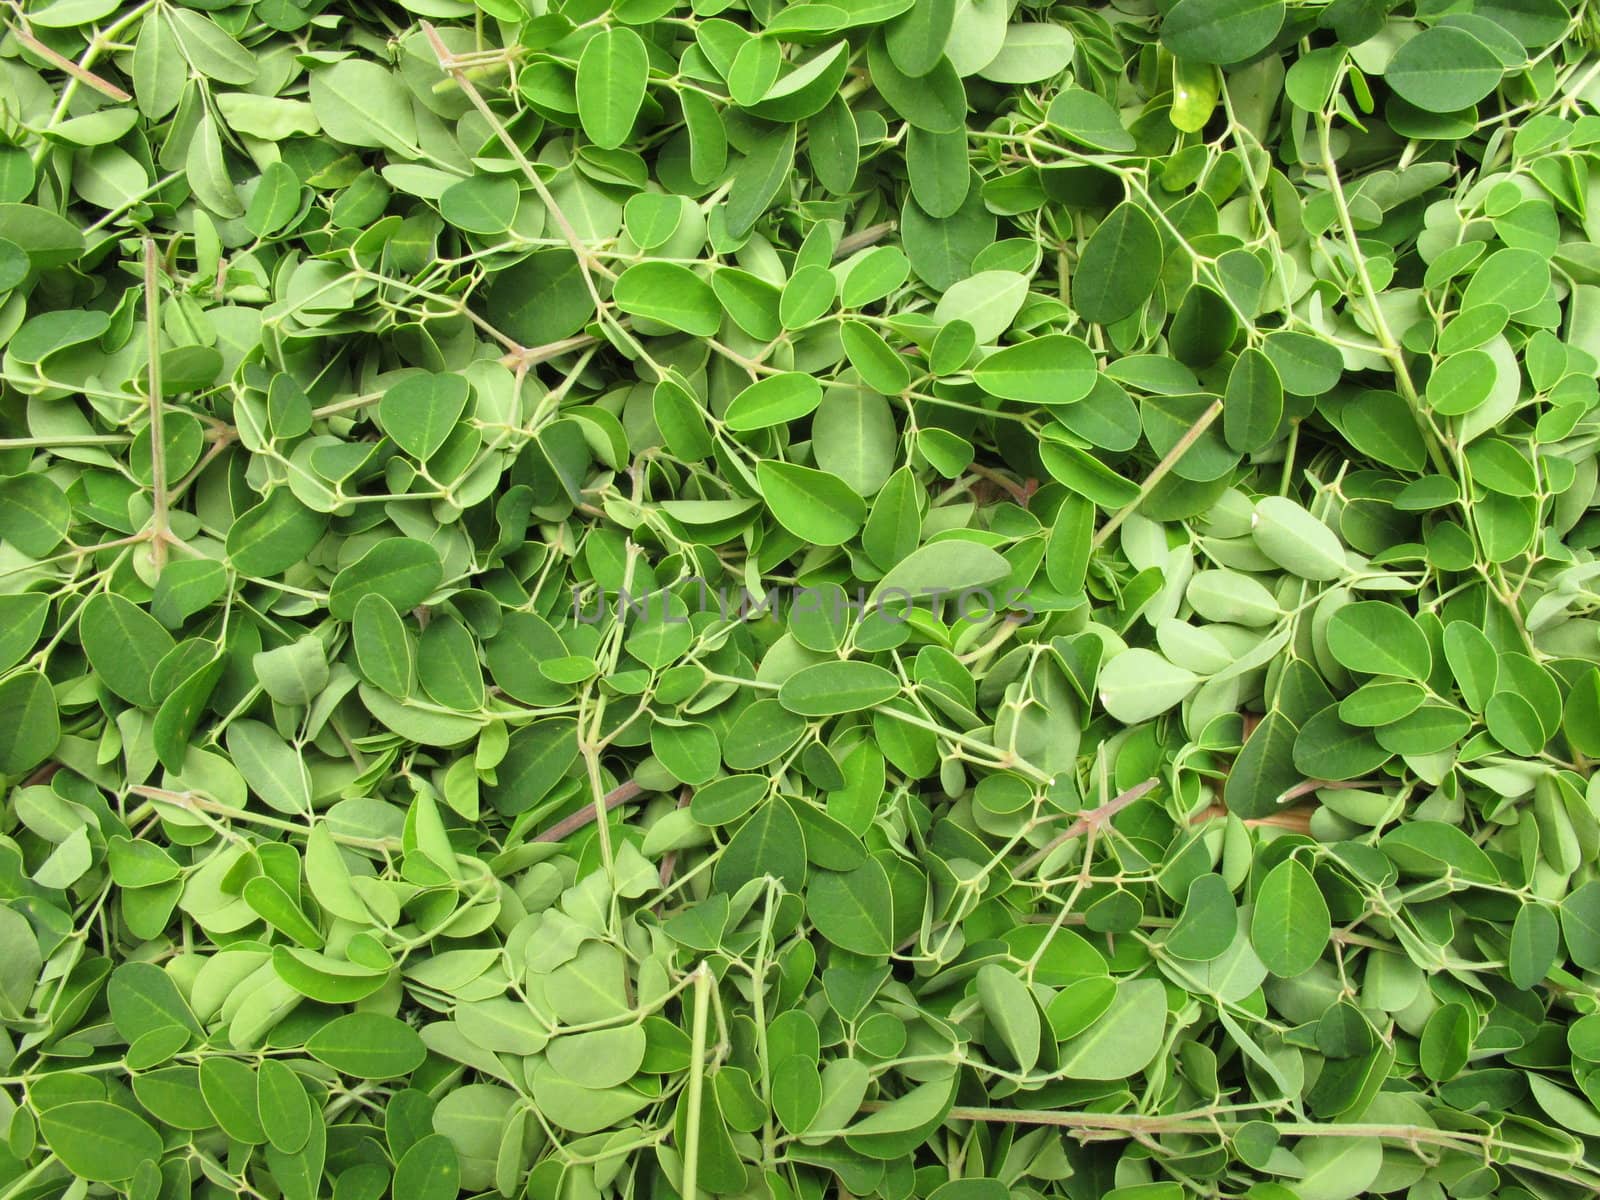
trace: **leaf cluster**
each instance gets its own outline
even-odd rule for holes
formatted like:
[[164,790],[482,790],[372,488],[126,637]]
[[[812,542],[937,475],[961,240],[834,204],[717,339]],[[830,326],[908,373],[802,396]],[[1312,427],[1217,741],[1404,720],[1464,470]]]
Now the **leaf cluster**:
[[1140,0],[1098,5],[999,0],[399,0],[25,0],[8,8],[0,71],[0,1200],[246,1196],[262,1200],[751,1196],[752,1200],[1578,1198],[1600,1191],[1600,459],[1599,57],[1593,9],[1561,0]]

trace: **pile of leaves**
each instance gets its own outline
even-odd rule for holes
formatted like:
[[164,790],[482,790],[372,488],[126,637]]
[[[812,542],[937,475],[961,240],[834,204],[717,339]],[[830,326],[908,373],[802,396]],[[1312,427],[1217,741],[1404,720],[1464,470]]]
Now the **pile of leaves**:
[[758,1197],[762,1200],[1588,1198],[1600,1184],[1600,512],[1600,55],[1588,0],[1118,0],[1101,6],[1009,0],[399,0],[21,0],[6,7],[0,81],[0,1196],[395,1200]]

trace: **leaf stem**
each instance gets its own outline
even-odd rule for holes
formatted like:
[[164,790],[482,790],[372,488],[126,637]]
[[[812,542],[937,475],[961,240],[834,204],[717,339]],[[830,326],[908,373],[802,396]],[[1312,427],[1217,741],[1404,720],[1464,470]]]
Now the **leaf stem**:
[[[129,93],[76,62],[60,54],[34,36],[28,29],[13,29],[14,36],[28,50],[66,73],[74,80],[88,86],[119,103],[130,103],[134,99]],[[99,47],[91,43],[91,52],[86,58],[94,57],[93,51]]]
[[603,811],[608,813],[613,809],[641,795],[644,789],[636,780],[628,780],[606,794],[599,805],[588,805],[558,822],[532,839],[532,843],[546,843],[562,841],[576,831],[597,820],[599,813]]
[[160,356],[160,320],[159,284],[155,240],[147,237],[144,241],[144,297],[148,358],[147,384],[150,415],[152,487],[151,546],[153,564],[158,574],[165,564],[169,531],[169,500],[164,433],[164,413]]
[[554,199],[543,179],[516,141],[498,118],[441,39],[435,27],[429,21],[422,21],[421,26],[433,49],[441,68],[456,79],[462,90],[507,150],[546,208],[578,261],[580,272],[598,314],[603,314],[604,304],[592,274],[594,263],[588,248]]
[[690,1056],[690,1073],[686,1090],[687,1111],[683,1146],[682,1189],[684,1200],[697,1200],[700,1123],[706,1061],[707,1026],[710,1005],[711,975],[703,960],[695,969],[693,993],[695,1009],[693,1014]]
[[1104,824],[1121,811],[1150,792],[1159,785],[1159,779],[1151,778],[1121,793],[1106,803],[1081,815],[1064,831],[1022,862],[1013,873],[1014,877],[1026,875],[1047,859],[1056,849],[1066,842]]
[[1441,474],[1451,478],[1452,472],[1442,450],[1438,435],[1422,408],[1421,399],[1405,360],[1403,351],[1389,326],[1360,246],[1331,146],[1331,117],[1324,113],[1316,116],[1319,156],[1328,181],[1329,191],[1372,324],[1373,333],[1389,363],[1398,388],[1407,405],[1424,443],[1433,466]]
[[1091,549],[1099,549],[1121,524],[1141,506],[1158,485],[1223,412],[1223,399],[1217,398],[1202,414],[1152,470],[1141,484],[1138,495],[1111,516],[1092,538]]

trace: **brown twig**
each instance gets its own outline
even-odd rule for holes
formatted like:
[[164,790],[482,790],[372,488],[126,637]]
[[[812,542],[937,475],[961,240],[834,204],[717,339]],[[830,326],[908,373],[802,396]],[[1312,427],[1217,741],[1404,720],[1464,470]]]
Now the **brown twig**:
[[129,103],[134,99],[129,93],[75,62],[67,58],[40,41],[28,29],[13,29],[14,36],[26,49],[65,72],[78,81],[98,91],[118,103]]
[[629,779],[604,796],[600,806],[588,806],[566,817],[532,839],[533,843],[559,842],[596,819],[598,809],[602,808],[606,812],[639,796],[643,791],[642,785]]
[[22,782],[24,787],[33,786],[48,782],[61,767],[61,762],[49,762],[39,767]]
[[567,353],[583,349],[600,343],[601,339],[589,334],[580,334],[541,345],[511,351],[502,357],[502,365],[524,368],[539,364]]
[[[1303,833],[1309,832],[1310,821],[1316,809],[1316,805],[1297,805],[1293,802],[1320,790],[1344,790],[1382,786],[1385,781],[1369,780],[1353,780],[1335,781],[1316,779],[1306,779],[1284,791],[1277,799],[1284,806],[1280,811],[1260,817],[1243,819],[1246,827],[1277,827]],[[1231,814],[1224,800],[1219,798],[1215,803],[1203,810],[1192,819],[1194,823],[1225,818]]]
[[1019,876],[1025,875],[1041,863],[1060,846],[1071,839],[1086,834],[1092,829],[1107,823],[1117,814],[1153,790],[1159,783],[1159,779],[1151,778],[1123,792],[1097,808],[1081,814],[1068,828],[1020,864],[1014,875]]
[[970,473],[990,483],[1008,495],[1021,507],[1026,509],[1033,493],[1037,490],[1038,484],[1035,480],[1016,481],[997,470],[975,463],[967,467]]
[[866,228],[841,239],[833,254],[833,261],[837,262],[862,249],[872,246],[897,229],[897,221],[886,221]]
[[[674,872],[677,859],[677,850],[671,850],[663,858],[659,872],[659,888],[664,892],[670,884]],[[691,803],[691,789],[686,784],[680,791],[677,807],[681,809],[685,808]],[[663,897],[662,906],[666,903]],[[658,906],[658,915],[661,910]]]
[[[1268,827],[1282,828],[1301,833],[1309,832],[1310,822],[1315,808],[1306,806],[1299,806],[1261,817],[1243,819],[1244,826],[1253,828]],[[1199,813],[1191,823],[1197,823],[1226,818],[1231,814],[1225,804],[1218,802]]]

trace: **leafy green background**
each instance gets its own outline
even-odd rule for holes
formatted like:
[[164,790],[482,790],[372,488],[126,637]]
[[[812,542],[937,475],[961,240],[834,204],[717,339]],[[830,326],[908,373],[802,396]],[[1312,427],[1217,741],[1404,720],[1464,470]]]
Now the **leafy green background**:
[[335,5],[319,0],[26,0],[6,10],[0,92],[0,1200],[101,1195],[319,1200],[725,1196],[1116,1200],[1591,1197],[1600,1180],[1600,645],[1596,497],[1600,346],[1599,45],[1594,11],[1557,0],[1134,0],[1099,6],[972,0],[484,0]]

